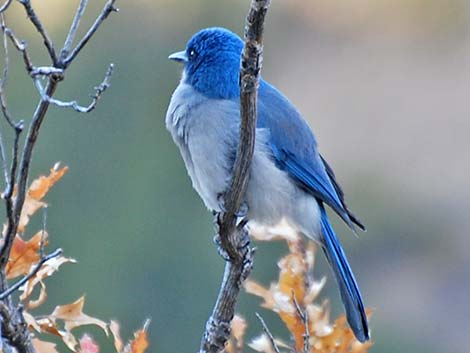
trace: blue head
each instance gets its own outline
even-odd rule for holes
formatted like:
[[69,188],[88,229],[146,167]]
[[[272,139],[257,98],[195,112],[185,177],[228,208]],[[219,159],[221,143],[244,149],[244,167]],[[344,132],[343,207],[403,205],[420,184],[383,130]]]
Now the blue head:
[[243,41],[234,33],[226,29],[214,27],[202,30],[196,33],[189,41],[184,51],[175,53],[169,56],[170,59],[185,63],[183,79],[185,83],[189,84],[201,93],[211,98],[224,99],[236,98],[239,94],[239,79],[240,59],[243,46]]

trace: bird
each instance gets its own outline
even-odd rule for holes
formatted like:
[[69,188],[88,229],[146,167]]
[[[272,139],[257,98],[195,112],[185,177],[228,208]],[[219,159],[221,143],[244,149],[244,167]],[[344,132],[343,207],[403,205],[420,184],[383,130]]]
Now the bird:
[[[370,339],[369,327],[362,297],[357,283],[338,238],[328,218],[326,206],[330,208],[356,233],[356,227],[365,231],[365,226],[350,210],[346,204],[343,192],[331,167],[319,152],[315,137],[310,127],[292,103],[275,87],[260,77],[258,92],[256,137],[248,184],[244,195],[245,217],[248,223],[273,229],[284,220],[292,230],[320,244],[337,282],[349,325],[358,341],[364,342]],[[184,50],[171,54],[168,58],[183,64],[181,79],[170,100],[165,119],[165,124],[180,152],[193,186],[208,209],[216,213],[225,211],[221,197],[229,187],[239,136],[240,114],[240,98],[239,79],[240,63],[244,42],[238,35],[227,29],[219,27],[201,29],[190,38]]]

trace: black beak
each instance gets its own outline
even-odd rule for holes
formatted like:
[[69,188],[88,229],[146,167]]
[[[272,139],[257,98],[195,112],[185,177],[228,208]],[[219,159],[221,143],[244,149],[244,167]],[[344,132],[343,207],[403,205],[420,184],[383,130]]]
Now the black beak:
[[170,60],[174,60],[174,61],[186,63],[188,60],[187,56],[185,51],[179,51],[181,52],[176,52],[172,54],[168,57]]

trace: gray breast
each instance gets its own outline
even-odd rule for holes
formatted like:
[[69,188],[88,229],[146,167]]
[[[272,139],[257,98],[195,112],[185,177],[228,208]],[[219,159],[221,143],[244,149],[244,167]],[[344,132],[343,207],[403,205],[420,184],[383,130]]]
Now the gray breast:
[[238,106],[234,101],[209,99],[196,91],[187,84],[181,83],[175,91],[172,97],[166,118],[166,126],[179,148],[194,187],[209,209],[219,211],[217,195],[224,192],[227,188],[235,153],[239,117]]

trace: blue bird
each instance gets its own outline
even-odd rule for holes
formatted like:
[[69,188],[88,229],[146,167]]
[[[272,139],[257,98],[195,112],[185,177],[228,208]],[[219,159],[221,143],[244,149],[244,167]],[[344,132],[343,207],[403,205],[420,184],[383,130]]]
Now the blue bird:
[[[255,148],[247,189],[244,199],[248,208],[246,215],[249,227],[259,225],[267,229],[274,229],[282,219],[296,232],[314,240],[321,245],[337,281],[349,324],[358,340],[365,343],[369,338],[368,323],[359,289],[341,246],[327,216],[325,205],[329,206],[354,232],[355,226],[365,231],[364,225],[352,213],[346,205],[343,192],[332,169],[319,153],[314,135],[304,119],[289,100],[273,86],[261,78],[258,95],[258,115]],[[223,28],[208,28],[197,32],[189,41],[185,50],[172,54],[168,58],[184,64],[181,81],[172,96],[166,116],[166,125],[180,151],[193,185],[209,210],[217,212],[224,211],[221,197],[229,186],[238,140],[240,116],[239,101],[239,70],[243,41],[235,34]]]

